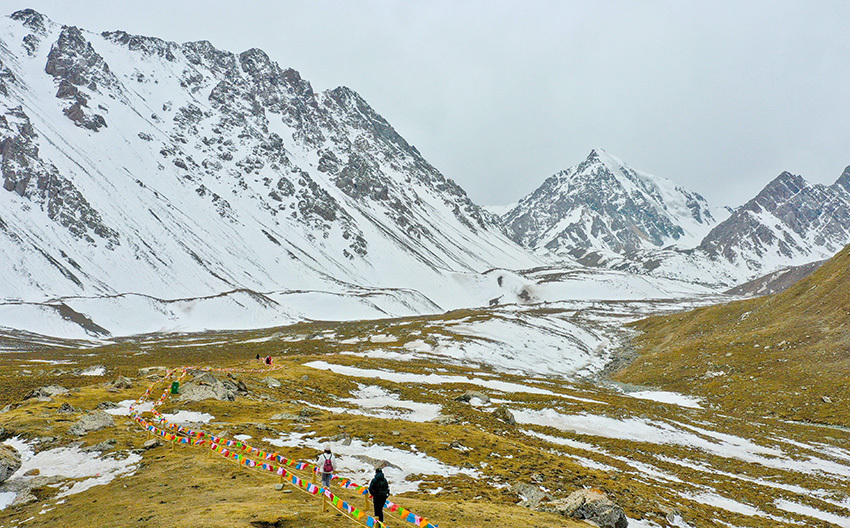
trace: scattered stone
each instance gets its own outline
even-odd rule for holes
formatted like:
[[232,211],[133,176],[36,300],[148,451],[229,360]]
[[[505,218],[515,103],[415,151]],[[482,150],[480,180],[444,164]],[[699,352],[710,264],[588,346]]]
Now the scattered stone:
[[59,395],[67,394],[69,390],[63,387],[56,385],[50,385],[36,389],[29,393],[25,399],[37,399],[40,401],[45,401],[44,398],[49,399]]
[[163,444],[157,439],[153,438],[144,442],[143,446],[145,450],[147,450],[155,448]]
[[96,407],[96,409],[101,410],[113,409],[121,407],[118,403],[110,401],[104,401],[99,403]]
[[828,403],[829,404],[833,403],[831,399],[827,396],[822,396],[821,399],[824,403]]
[[116,439],[109,439],[94,445],[84,448],[83,451],[88,452],[95,452],[93,451],[103,452],[107,451],[113,448],[116,443]]
[[164,374],[169,370],[163,366],[154,366],[152,367],[148,367],[139,369],[139,376],[146,377],[152,374]]
[[602,491],[594,489],[584,489],[574,492],[565,499],[561,499],[540,507],[541,511],[555,512],[570,518],[589,521],[602,528],[627,528],[628,521],[623,510],[609,499]]
[[357,459],[367,464],[371,465],[375,468],[386,468],[388,467],[400,470],[403,469],[398,466],[393,464],[386,460],[381,459],[377,459],[364,455],[353,455],[353,458]]
[[67,414],[75,413],[79,412],[79,409],[77,409],[72,406],[68,403],[67,402],[63,402],[63,403],[56,412],[58,413]]
[[508,423],[508,424],[515,425],[516,421],[514,416],[512,412],[505,406],[500,406],[491,413],[494,418],[501,420]]
[[36,476],[40,475],[40,471],[38,468],[34,468],[29,470],[24,473],[24,476]]
[[31,488],[28,487],[18,492],[15,498],[12,502],[10,506],[13,507],[17,507],[25,505],[34,502],[38,500],[36,496],[33,493]]
[[115,423],[112,416],[102,411],[94,411],[85,415],[69,429],[69,434],[80,436],[109,427],[114,427]]
[[481,392],[477,391],[468,391],[462,395],[455,398],[456,402],[457,401],[468,403],[476,403],[471,400],[475,399],[480,400],[481,404],[486,404],[490,402],[489,396]]
[[275,378],[271,377],[267,377],[262,380],[264,382],[263,383],[267,384],[269,388],[278,388],[282,385],[280,381]]
[[521,483],[511,486],[512,492],[513,490],[522,501],[518,504],[521,506],[534,509],[538,507],[541,501],[550,500],[549,496],[542,490],[538,487],[527,483]]
[[452,415],[441,415],[430,421],[442,425],[447,425],[458,424],[462,422],[462,420],[460,417]]
[[19,452],[13,447],[6,444],[0,444],[0,483],[4,482],[21,467],[21,458]]
[[283,420],[296,421],[300,419],[301,417],[295,414],[289,413],[279,413],[272,416],[270,420],[276,421]]
[[129,378],[123,376],[119,376],[116,380],[111,383],[107,390],[110,392],[118,392],[122,390],[128,389],[133,387],[132,380]]

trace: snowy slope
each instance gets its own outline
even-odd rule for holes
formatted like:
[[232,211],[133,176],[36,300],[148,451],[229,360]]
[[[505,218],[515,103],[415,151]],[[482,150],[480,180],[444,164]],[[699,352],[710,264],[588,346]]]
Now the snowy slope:
[[134,294],[162,299],[196,298],[244,289],[267,292],[313,290],[335,295],[365,288],[422,292],[414,309],[426,312],[453,302],[457,293],[438,287],[448,272],[478,273],[495,265],[514,268],[533,266],[540,261],[506,238],[496,218],[472,203],[461,188],[441,175],[356,93],[344,87],[317,94],[294,70],[281,68],[257,48],[237,54],[215,49],[205,41],[181,44],[117,32],[98,34],[56,24],[32,10],[21,11],[0,20],[0,133],[3,189],[0,193],[0,270],[5,279],[0,287],[0,298],[38,302],[67,295],[88,298]]

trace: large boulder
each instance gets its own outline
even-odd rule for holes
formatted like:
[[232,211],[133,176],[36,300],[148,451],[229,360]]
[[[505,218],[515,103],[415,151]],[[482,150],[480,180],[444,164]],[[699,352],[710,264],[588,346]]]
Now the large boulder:
[[115,426],[115,422],[111,414],[98,410],[86,414],[78,421],[69,428],[69,433],[78,436],[82,436],[88,433]]
[[473,404],[471,405],[479,405],[486,404],[490,402],[489,396],[481,392],[477,391],[468,391],[462,395],[455,398],[456,402],[457,401]]
[[12,446],[5,444],[0,444],[0,483],[4,482],[14,474],[21,466],[21,458],[19,452]]
[[111,383],[107,390],[110,392],[117,392],[123,390],[128,389],[133,387],[132,380],[124,376],[119,376],[116,380]]
[[576,519],[589,521],[602,528],[627,528],[628,520],[623,510],[609,499],[602,491],[594,489],[583,489],[572,493],[565,499],[553,502],[541,509],[545,511],[552,511]]
[[61,386],[55,385],[50,385],[35,389],[27,395],[26,399],[39,399],[44,400],[52,398],[59,395],[67,394],[69,390]]
[[512,425],[516,424],[515,418],[513,414],[506,406],[502,405],[495,409],[491,414],[495,418],[502,421]]
[[200,401],[211,399],[215,399],[221,401],[233,401],[240,387],[233,381],[229,379],[222,381],[218,379],[208,372],[196,376],[190,381],[181,386],[179,390],[179,400],[187,402]]

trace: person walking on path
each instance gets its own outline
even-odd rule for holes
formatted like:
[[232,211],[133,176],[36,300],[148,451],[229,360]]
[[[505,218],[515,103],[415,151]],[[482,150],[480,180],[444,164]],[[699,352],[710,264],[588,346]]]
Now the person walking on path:
[[369,486],[369,491],[373,497],[375,517],[376,518],[383,523],[383,509],[386,501],[390,494],[388,482],[385,477],[381,468],[376,468],[375,476],[372,480]]
[[335,463],[336,459],[331,451],[330,445],[326,444],[324,447],[324,452],[318,456],[317,465],[318,470],[321,474],[322,483],[325,488],[329,488],[331,479],[335,468]]

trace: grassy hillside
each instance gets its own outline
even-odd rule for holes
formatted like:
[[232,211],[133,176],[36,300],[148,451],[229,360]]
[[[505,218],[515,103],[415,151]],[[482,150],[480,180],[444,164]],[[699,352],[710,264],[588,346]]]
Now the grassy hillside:
[[780,294],[703,308],[670,316],[647,318],[631,325],[642,333],[633,341],[641,354],[635,362],[616,376],[621,381],[658,386],[673,390],[705,396],[729,412],[775,416],[787,419],[809,421],[850,427],[850,277],[850,245],[814,273]]

